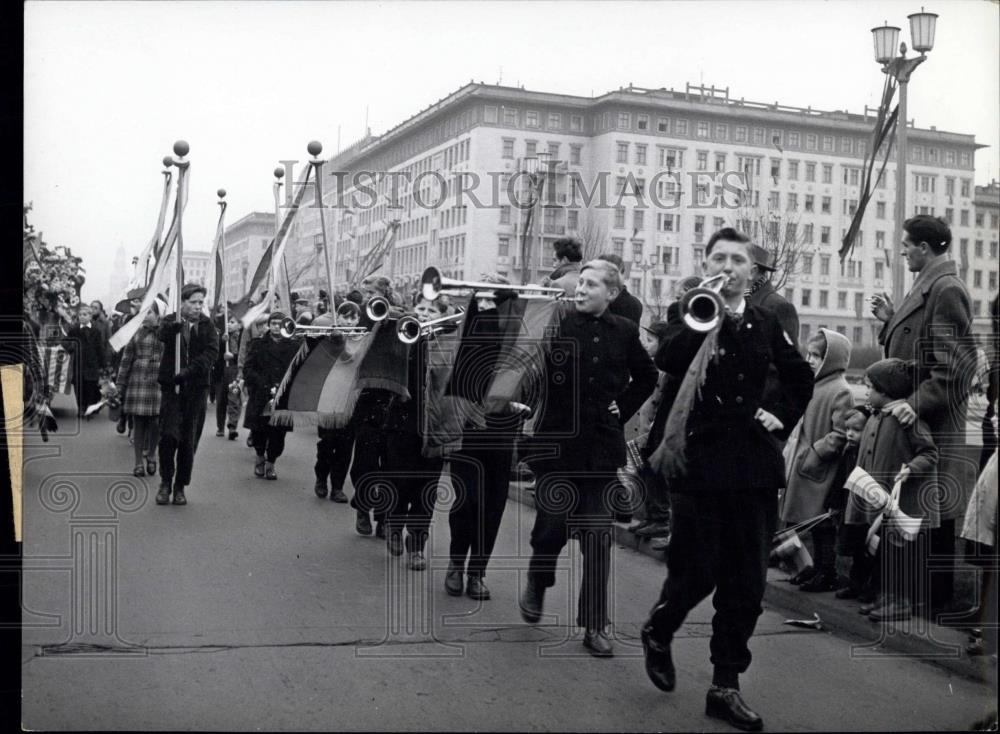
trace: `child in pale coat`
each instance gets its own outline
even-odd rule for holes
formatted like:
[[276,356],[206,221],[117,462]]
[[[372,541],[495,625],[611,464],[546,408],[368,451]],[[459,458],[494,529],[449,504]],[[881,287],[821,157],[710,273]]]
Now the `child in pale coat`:
[[[790,525],[809,520],[824,513],[838,472],[840,458],[846,441],[843,418],[853,407],[853,397],[844,376],[850,359],[851,344],[845,336],[827,329],[820,329],[819,333],[807,342],[807,360],[814,371],[815,381],[812,397],[797,429],[797,435],[788,469],[788,481],[782,504],[781,519]],[[814,563],[812,572],[807,571],[794,580],[801,582],[800,590],[811,592],[830,591],[836,589],[835,553],[836,521],[829,517],[812,529]]]

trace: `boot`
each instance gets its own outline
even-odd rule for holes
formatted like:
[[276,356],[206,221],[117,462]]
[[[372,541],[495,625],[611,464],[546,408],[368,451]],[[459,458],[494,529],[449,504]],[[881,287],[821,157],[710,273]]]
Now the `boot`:
[[348,498],[344,493],[341,487],[332,488],[330,492],[330,500],[337,503],[348,503]]
[[274,462],[265,462],[265,478],[268,480],[276,480],[277,476]]
[[491,597],[490,591],[483,581],[482,576],[478,574],[469,574],[466,589],[466,595],[470,598],[476,600],[489,600]]
[[584,634],[583,643],[584,647],[589,651],[592,656],[602,658],[614,657],[613,646],[605,629],[587,629]]
[[171,491],[169,482],[161,482],[158,492],[155,499],[157,505],[167,505],[170,501]]
[[172,503],[175,505],[186,505],[187,501],[184,492],[184,487],[180,485],[175,485],[174,490]]
[[328,491],[326,477],[317,477],[315,481],[314,491],[317,497],[322,499],[327,497]]
[[448,594],[452,596],[460,596],[463,592],[463,569],[459,566],[453,564],[449,566],[445,579],[445,589]]

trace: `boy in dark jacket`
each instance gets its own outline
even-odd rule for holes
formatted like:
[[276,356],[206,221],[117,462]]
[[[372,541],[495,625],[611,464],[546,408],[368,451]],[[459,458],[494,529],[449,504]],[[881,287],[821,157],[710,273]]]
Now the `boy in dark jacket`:
[[81,305],[78,310],[78,324],[72,327],[63,341],[64,348],[73,355],[73,369],[74,389],[78,410],[78,416],[84,416],[87,407],[100,401],[99,380],[101,373],[107,365],[106,358],[107,345],[100,327],[93,323],[91,306]]
[[875,591],[872,585],[873,577],[872,558],[867,553],[865,546],[866,525],[848,525],[843,521],[848,499],[848,493],[844,486],[848,477],[857,465],[860,438],[870,414],[863,408],[855,408],[844,415],[845,445],[830,495],[828,508],[838,512],[837,523],[836,555],[852,558],[848,585],[838,589],[834,595],[841,599],[857,599],[863,603],[869,603],[875,600]]
[[[940,517],[936,470],[939,454],[927,425],[920,418],[905,429],[891,412],[891,404],[912,394],[916,384],[916,362],[890,358],[874,363],[866,372],[873,415],[866,423],[860,442],[858,466],[879,482],[887,493],[900,481],[899,509],[908,516],[924,518],[920,533],[940,525]],[[923,590],[920,577],[924,571],[916,552],[923,544],[919,538],[914,541],[903,540],[893,522],[884,521],[877,553],[882,592],[878,601],[860,607],[873,621],[905,620],[911,616],[915,596]],[[872,522],[876,513],[853,493],[847,507],[846,522],[855,524]]]
[[[217,332],[210,318],[202,313],[206,288],[197,284],[186,284],[181,291],[180,313],[169,314],[160,322],[159,337],[165,343],[158,376],[161,391],[159,457],[161,482],[155,502],[160,505],[168,504],[173,489],[173,505],[186,505],[184,489],[191,481],[194,456],[204,424],[212,365],[216,361],[219,345]],[[177,334],[181,336],[180,369],[175,368]]]

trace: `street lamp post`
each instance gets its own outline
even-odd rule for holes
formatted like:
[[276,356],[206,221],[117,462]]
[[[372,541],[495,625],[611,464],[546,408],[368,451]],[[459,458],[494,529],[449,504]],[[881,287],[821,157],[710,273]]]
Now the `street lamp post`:
[[[898,45],[900,56],[894,57],[901,28],[886,24],[872,29],[876,62],[883,65],[883,72],[892,76],[899,84],[899,98],[897,124],[896,211],[894,237],[897,249],[902,247],[903,223],[906,218],[906,175],[908,151],[907,146],[907,89],[911,74],[926,58],[926,53],[933,48],[935,35],[937,14],[924,12],[922,7],[921,12],[909,15],[912,45],[914,50],[920,53],[920,57],[906,58],[907,48],[905,42]],[[897,253],[892,262],[892,296],[897,308],[904,297],[904,274],[901,253]]]

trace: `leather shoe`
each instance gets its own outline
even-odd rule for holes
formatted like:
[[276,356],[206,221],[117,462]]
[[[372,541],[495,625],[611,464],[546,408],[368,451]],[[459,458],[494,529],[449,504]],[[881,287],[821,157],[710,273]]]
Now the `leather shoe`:
[[671,652],[669,643],[662,644],[652,638],[652,631],[648,626],[644,626],[641,631],[641,638],[645,659],[645,669],[648,676],[655,686],[661,690],[668,692],[674,690],[676,683],[676,672],[672,660]]
[[216,433],[217,438],[218,437],[222,437],[224,436],[224,432],[222,429],[218,429]]
[[347,497],[340,488],[338,488],[330,491],[330,500],[337,503],[347,503],[348,499]]
[[277,476],[274,463],[272,462],[265,462],[265,478],[268,480],[277,480]]
[[836,576],[831,574],[820,572],[800,585],[798,590],[806,592],[826,592],[835,590],[837,586]]
[[858,589],[853,586],[849,585],[837,590],[834,595],[836,599],[855,599],[859,597],[860,593]]
[[818,571],[812,566],[809,566],[801,572],[788,579],[789,583],[794,585],[798,585],[812,578]]
[[669,534],[669,524],[661,522],[655,522],[636,529],[635,534],[638,537],[645,537],[649,538],[665,536]]
[[885,605],[889,601],[883,597],[880,597],[870,602],[861,605],[858,610],[859,614],[866,615],[870,614],[873,611]]
[[476,600],[488,600],[492,597],[490,591],[483,581],[482,576],[475,574],[469,574],[466,586],[466,595],[470,598]]
[[895,600],[877,609],[871,611],[868,616],[871,620],[876,622],[893,621],[904,621],[910,619],[912,614],[912,610],[910,602],[905,600]]
[[228,433],[228,440],[235,440],[238,436],[238,432],[235,430],[230,430]]
[[427,565],[424,554],[420,551],[413,551],[408,553],[408,568],[412,570],[419,571],[425,570]]
[[175,505],[186,505],[187,501],[182,487],[175,487],[174,490],[172,503]]
[[529,576],[519,602],[521,615],[525,622],[532,624],[537,623],[541,618],[543,608],[545,589],[534,582],[530,576]]
[[372,533],[372,526],[367,512],[365,512],[358,510],[356,514],[356,523],[355,527],[358,534],[365,536],[370,536]]
[[254,472],[255,476],[259,477],[263,477],[265,472],[265,468],[266,460],[262,456],[258,456],[255,461]]
[[452,596],[460,596],[463,592],[463,570],[455,566],[450,566],[446,574],[445,581],[445,589],[448,594]]
[[585,631],[583,639],[583,644],[588,650],[592,656],[597,657],[606,658],[614,656],[613,646],[604,629],[594,630],[589,629]]
[[155,499],[157,505],[165,505],[169,504],[171,492],[169,485],[161,483]]
[[707,693],[705,712],[707,716],[724,720],[737,728],[747,731],[761,731],[763,727],[763,722],[760,716],[750,709],[741,698],[740,693],[737,689],[712,686]]
[[400,532],[393,531],[389,533],[387,541],[388,552],[393,556],[401,556],[404,550],[402,537]]
[[317,479],[314,486],[314,492],[318,498],[327,498],[328,489],[327,484],[325,479]]

